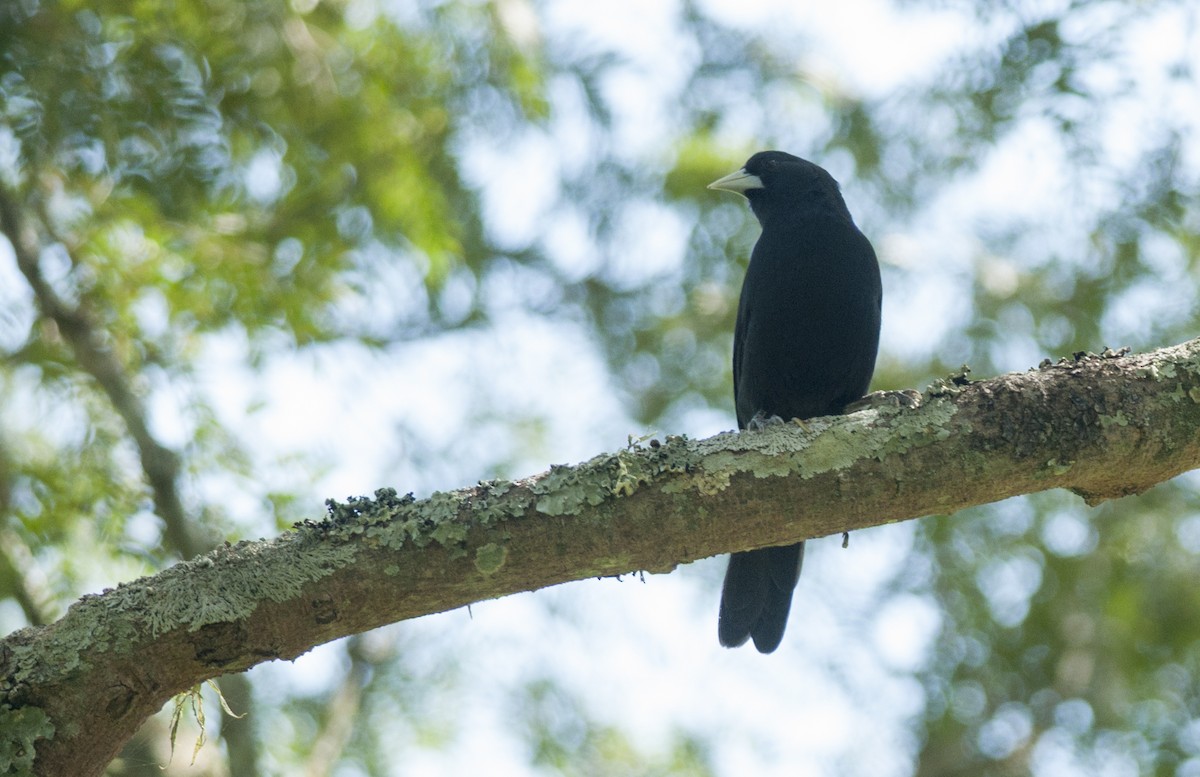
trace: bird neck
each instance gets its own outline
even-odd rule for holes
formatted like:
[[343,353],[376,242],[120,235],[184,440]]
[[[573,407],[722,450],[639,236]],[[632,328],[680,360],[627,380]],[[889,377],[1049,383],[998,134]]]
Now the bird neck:
[[[768,224],[801,222],[813,219],[820,220],[832,219],[844,222],[853,226],[854,221],[844,201],[839,193],[819,190],[797,192],[786,198],[774,197],[770,199],[758,196],[748,196],[753,212],[763,228],[767,228]],[[753,189],[748,195],[756,194]]]

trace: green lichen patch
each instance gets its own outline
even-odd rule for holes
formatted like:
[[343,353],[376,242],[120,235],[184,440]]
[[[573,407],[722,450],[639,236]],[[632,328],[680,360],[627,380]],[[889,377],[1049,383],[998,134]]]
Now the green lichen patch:
[[417,500],[411,492],[401,497],[394,488],[382,488],[376,490],[373,499],[364,496],[350,497],[343,503],[330,499],[326,500],[327,516],[326,521],[320,524],[303,523],[296,527],[319,529],[329,533],[355,534],[362,533],[363,527],[388,521],[401,514]]
[[472,509],[478,523],[487,526],[524,515],[528,509],[529,501],[523,491],[515,490],[513,484],[507,481],[492,480],[480,482],[472,494]]
[[418,547],[424,547],[433,542],[456,542],[462,532],[452,525],[464,500],[458,492],[439,492],[419,502],[410,494],[399,498],[394,488],[376,490],[374,499],[366,497],[351,497],[344,506],[330,500],[330,522],[336,526],[331,531],[345,536],[360,533],[374,545],[398,550],[410,542]]
[[417,502],[411,494],[397,498],[395,489],[380,489],[375,492],[375,498],[353,497],[345,505],[330,501],[330,518],[323,524],[306,527],[312,530],[347,535],[360,533],[374,546],[398,550],[410,545],[420,549],[437,543],[455,553],[462,551],[471,530],[478,526],[487,526],[526,514],[531,500],[527,492],[508,482],[492,480],[479,483],[476,487],[446,492],[436,492],[426,499]]
[[546,474],[515,483],[494,480],[481,482],[476,487],[450,492],[439,492],[422,501],[396,495],[394,489],[379,489],[373,498],[355,496],[343,503],[328,501],[329,517],[320,524],[305,523],[298,529],[345,536],[360,534],[378,546],[399,549],[410,543],[419,548],[434,543],[453,549],[464,547],[472,527],[491,526],[526,515],[532,509],[549,516],[577,515],[610,499],[627,497],[666,472],[686,472],[693,454],[686,436],[668,436],[664,443],[647,436],[631,441],[627,448],[612,454],[603,454],[575,467],[555,465]]
[[31,706],[14,709],[6,705],[0,705],[0,774],[23,775],[31,775],[35,757],[35,744],[38,740],[51,738],[55,732],[55,726],[41,708]]
[[154,636],[180,628],[193,632],[209,624],[233,621],[249,616],[262,600],[285,601],[297,597],[305,585],[324,577],[354,560],[354,547],[341,543],[323,542],[297,532],[272,542],[245,542],[221,548],[205,556],[175,565],[151,578],[142,579],[105,591],[103,596],[86,596],[74,604],[66,616],[40,631],[36,649],[10,638],[6,641],[13,655],[11,675],[18,683],[40,667],[53,666],[59,673],[85,669],[90,656],[110,651],[122,651],[145,640],[148,632]]
[[151,628],[155,635],[180,627],[193,631],[210,624],[237,620],[249,616],[262,600],[281,602],[296,598],[305,587],[353,561],[355,551],[353,545],[317,540],[297,532],[272,541],[246,542],[221,548],[208,555],[175,566],[131,589],[128,599],[113,599],[112,607],[134,607],[148,613]]
[[1114,426],[1125,427],[1129,425],[1130,420],[1123,411],[1119,410],[1114,414],[1100,414],[1099,421],[1102,428],[1107,429]]
[[693,488],[705,494],[712,494],[727,488],[733,475],[748,473],[760,478],[794,476],[809,478],[829,472],[844,469],[865,458],[879,458],[902,453],[916,446],[928,444],[951,433],[950,424],[958,410],[951,401],[935,397],[917,409],[890,407],[869,408],[846,416],[810,420],[802,427],[796,424],[779,424],[757,431],[730,432],[692,443],[693,465],[687,479],[664,485],[664,491],[679,492]]
[[552,466],[547,474],[532,484],[530,490],[537,498],[535,504],[536,511],[552,516],[577,515],[587,506],[594,506],[601,503],[614,492],[614,473],[617,468],[615,454],[605,454],[594,458],[574,468],[561,465]]
[[576,515],[609,499],[633,496],[643,485],[657,480],[664,473],[681,473],[687,471],[695,454],[685,436],[667,436],[665,443],[653,438],[644,446],[645,438],[631,440],[628,447],[615,453],[600,455],[576,467],[555,466],[545,475],[531,481],[529,488],[536,498],[534,506],[538,512],[553,516]]
[[497,543],[489,543],[478,548],[475,555],[475,567],[482,575],[489,576],[496,573],[503,567],[507,560],[508,550],[505,546]]

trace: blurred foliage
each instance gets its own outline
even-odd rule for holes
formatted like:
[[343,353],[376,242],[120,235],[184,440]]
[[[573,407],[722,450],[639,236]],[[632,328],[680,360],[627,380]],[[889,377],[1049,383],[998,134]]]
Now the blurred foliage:
[[[1040,357],[1114,346],[1155,347],[1195,335],[1200,222],[1196,113],[1177,109],[1196,88],[1195,60],[1138,62],[1159,29],[1194,29],[1198,18],[1185,2],[939,3],[962,17],[964,46],[926,78],[875,96],[828,78],[793,30],[735,28],[688,1],[660,37],[676,67],[630,99],[624,91],[648,66],[596,34],[547,20],[556,8],[512,0],[377,4],[366,0],[160,3],[19,1],[0,4],[0,185],[38,235],[38,268],[56,294],[87,318],[141,400],[177,396],[186,485],[214,479],[249,494],[280,527],[306,511],[305,494],[267,483],[237,429],[223,428],[200,385],[196,358],[218,337],[244,343],[248,365],[258,368],[275,353],[343,344],[375,349],[488,326],[511,311],[584,326],[609,367],[613,385],[637,422],[672,431],[695,409],[730,410],[729,347],[738,286],[756,229],[744,206],[703,189],[759,147],[786,147],[833,168],[883,260],[892,322],[921,314],[917,281],[935,276],[941,285],[921,343],[894,343],[882,354],[876,387],[911,387],[969,361],[976,376],[1033,366]],[[914,771],[923,775],[1097,772],[1116,761],[1127,773],[1200,774],[1200,598],[1191,593],[1200,565],[1196,481],[1190,477],[1091,511],[1067,493],[1043,494],[920,524],[915,551],[936,567],[923,594],[938,602],[943,626],[919,677],[926,693]],[[49,621],[82,591],[159,568],[182,552],[163,540],[135,444],[118,414],[14,268],[0,292],[0,592],[8,625]],[[297,769],[313,742],[328,741],[338,692],[351,694],[358,716],[408,722],[410,740],[430,749],[454,747],[456,717],[433,698],[454,684],[453,655],[416,678],[400,659],[349,654],[343,691],[268,699],[274,736],[264,760]],[[664,754],[647,756],[548,680],[525,684],[512,714],[533,768],[556,774],[709,774],[711,745],[681,731]],[[490,175],[514,159],[540,188],[528,196],[535,227],[516,231],[488,206],[517,192]],[[347,735],[342,763],[374,775],[388,771],[389,735],[365,726]],[[1018,184],[998,203],[987,182],[1017,166],[1028,179],[1053,176],[1054,202],[1026,208]],[[191,517],[217,537],[249,532],[197,488],[186,489]],[[907,260],[895,237],[919,244],[921,257]],[[950,217],[958,242],[930,241],[947,230]],[[960,207],[985,198],[989,212]]]
[[638,751],[620,729],[594,721],[573,696],[565,692],[552,680],[535,680],[528,685],[515,716],[528,730],[526,737],[532,744],[532,764],[551,773],[572,776],[637,775],[643,777],[674,775],[701,777],[714,774],[708,762],[708,745],[685,735],[677,736],[665,756],[650,759]]

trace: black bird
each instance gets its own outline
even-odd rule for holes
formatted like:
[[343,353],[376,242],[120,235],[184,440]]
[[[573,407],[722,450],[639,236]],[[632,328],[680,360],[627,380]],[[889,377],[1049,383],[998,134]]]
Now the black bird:
[[[880,330],[881,285],[879,267],[872,245],[856,226],[832,175],[816,164],[777,150],[755,153],[740,170],[715,181],[708,187],[745,195],[763,230],[754,248],[741,291],[733,349],[734,397],[739,428],[755,429],[782,419],[805,419],[838,413],[865,394],[873,373]],[[725,578],[720,606],[718,632],[721,645],[739,647],[751,637],[760,653],[774,652],[783,637],[803,557],[804,543],[732,554]]]

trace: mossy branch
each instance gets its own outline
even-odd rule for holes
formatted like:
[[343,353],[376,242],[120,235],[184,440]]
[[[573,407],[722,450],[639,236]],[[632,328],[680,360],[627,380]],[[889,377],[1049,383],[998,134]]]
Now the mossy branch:
[[1086,355],[976,383],[959,376],[934,383],[917,407],[881,406],[842,416],[696,440],[670,436],[514,482],[488,482],[419,500],[382,488],[374,497],[329,504],[328,514],[273,540],[229,545],[151,576],[81,600],[53,625],[19,631],[0,641],[0,768],[35,774],[97,775],[142,722],[176,694],[208,679],[274,659],[291,659],[324,642],[409,618],[578,579],[643,571],[666,572],[695,559],[956,510],[1009,497],[1062,486],[1082,495],[1090,504],[1138,492],[1200,465],[1200,339],[1150,353]]

